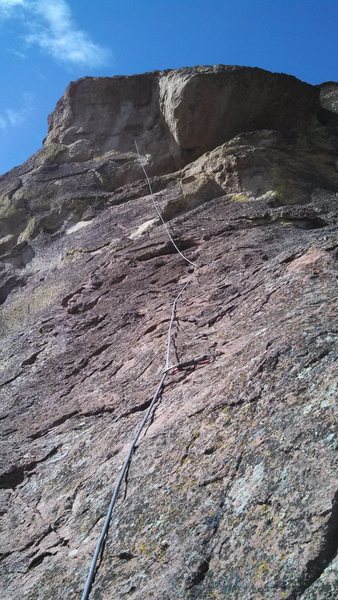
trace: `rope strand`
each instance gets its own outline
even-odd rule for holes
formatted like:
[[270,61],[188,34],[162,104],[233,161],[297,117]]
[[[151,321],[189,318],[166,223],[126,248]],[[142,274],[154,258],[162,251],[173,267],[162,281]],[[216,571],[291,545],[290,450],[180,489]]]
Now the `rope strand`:
[[120,489],[128,469],[134,451],[141,434],[148,420],[151,415],[162,390],[165,378],[169,373],[170,352],[172,339],[172,327],[175,316],[175,311],[177,303],[184,290],[188,286],[188,281],[179,292],[173,301],[171,317],[168,329],[166,357],[166,365],[154,395],[141,423],[138,428],[136,434],[129,447],[128,453],[123,465],[115,486],[99,538],[97,542],[90,566],[81,600],[88,600],[94,580],[98,561],[108,532],[112,514],[117,501]]
[[[193,359],[185,363],[175,365],[170,368],[170,355],[172,343],[172,330],[176,312],[177,303],[189,283],[191,279],[189,279],[180,290],[172,303],[171,316],[168,328],[167,337],[165,367],[162,372],[161,378],[152,399],[131,443],[120,473],[115,485],[101,531],[100,535],[96,544],[86,580],[84,590],[80,600],[88,600],[94,581],[97,570],[97,564],[103,550],[107,537],[111,519],[119,494],[122,484],[128,474],[132,456],[135,451],[137,444],[142,432],[149,420],[153,418],[157,403],[161,395],[164,385],[165,378],[174,373],[174,369],[184,368],[188,366],[200,364],[206,364],[207,355]],[[136,140],[134,140],[136,149],[140,164],[146,179],[153,204],[171,242],[179,255],[190,265],[195,269],[197,265],[187,258],[178,248],[171,234],[167,225],[162,216],[161,212],[154,199],[151,183],[141,158]]]
[[189,259],[180,251],[175,242],[165,221],[164,220],[160,210],[156,202],[155,201],[153,192],[150,180],[143,164],[142,160],[136,140],[134,138],[134,141],[139,161],[140,165],[142,169],[146,179],[153,204],[156,211],[162,223],[171,242],[176,250],[185,261],[196,269],[197,265]]
[[112,514],[117,501],[119,492],[130,462],[133,453],[138,440],[151,412],[161,391],[167,373],[166,372],[162,374],[160,382],[144,417],[130,446],[128,453],[115,486],[100,535],[96,545],[93,557],[90,566],[81,600],[87,600],[89,597],[96,572],[97,563],[108,532]]

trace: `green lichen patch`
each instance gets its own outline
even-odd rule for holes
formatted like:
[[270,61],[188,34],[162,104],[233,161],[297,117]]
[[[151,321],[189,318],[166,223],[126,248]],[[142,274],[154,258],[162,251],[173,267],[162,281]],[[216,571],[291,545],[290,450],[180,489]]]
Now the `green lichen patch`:
[[232,194],[230,197],[231,201],[236,202],[246,202],[251,199],[246,193],[238,193],[236,194]]
[[20,235],[18,239],[18,243],[31,240],[36,232],[38,224],[36,217],[31,217],[28,221],[25,228]]

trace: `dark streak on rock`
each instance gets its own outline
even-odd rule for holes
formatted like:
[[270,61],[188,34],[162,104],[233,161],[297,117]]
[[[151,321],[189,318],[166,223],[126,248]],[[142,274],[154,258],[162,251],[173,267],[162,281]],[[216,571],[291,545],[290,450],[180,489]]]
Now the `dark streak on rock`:
[[42,349],[35,352],[26,359],[21,363],[21,367],[34,364],[38,356],[40,355],[43,350],[44,349]]
[[204,559],[198,566],[194,573],[189,577],[187,582],[186,585],[186,589],[191,589],[191,588],[200,584],[203,582],[209,569],[210,556],[209,558]]
[[53,553],[48,551],[47,551],[43,553],[34,558],[30,563],[28,567],[28,570],[30,570],[36,567],[42,563],[44,559],[48,557],[53,555]]
[[327,522],[318,555],[307,563],[305,572],[301,580],[294,590],[287,596],[287,600],[297,600],[301,598],[305,591],[309,589],[321,576],[325,570],[336,556],[338,549],[338,489],[332,501],[332,508],[331,515]]
[[56,454],[58,450],[59,446],[52,449],[46,456],[39,460],[30,462],[30,463],[24,465],[16,466],[12,467],[8,472],[4,473],[0,476],[0,489],[14,489],[24,481],[26,474],[34,470],[37,465],[47,460]]

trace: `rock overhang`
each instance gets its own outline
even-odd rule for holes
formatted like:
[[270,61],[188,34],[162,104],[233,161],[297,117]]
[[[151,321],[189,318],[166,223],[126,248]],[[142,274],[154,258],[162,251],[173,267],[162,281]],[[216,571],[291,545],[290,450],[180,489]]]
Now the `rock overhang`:
[[185,164],[243,131],[274,128],[286,133],[304,128],[319,107],[319,89],[287,75],[272,73],[257,68],[241,67],[228,67],[219,65],[215,67],[185,68],[125,77],[85,78],[71,84],[49,119],[49,131],[45,145],[52,143],[61,146],[59,160],[85,160],[108,151],[133,151],[133,139],[138,139],[143,152],[153,155],[153,173],[159,173],[164,168],[168,168],[164,155],[171,158],[171,168]]

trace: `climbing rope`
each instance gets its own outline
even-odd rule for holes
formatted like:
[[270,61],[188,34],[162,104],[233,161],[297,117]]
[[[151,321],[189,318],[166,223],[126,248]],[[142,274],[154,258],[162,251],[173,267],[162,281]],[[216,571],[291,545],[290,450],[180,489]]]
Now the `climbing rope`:
[[154,406],[160,395],[167,372],[164,372],[159,383],[151,402],[141,423],[131,444],[130,445],[128,453],[115,486],[99,538],[97,542],[90,566],[81,600],[87,600],[89,597],[96,572],[97,562],[99,558],[107,536],[111,518],[119,493],[122,484],[129,467],[130,462],[138,440],[147,421],[152,411]]
[[167,225],[167,224],[163,218],[162,214],[154,198],[154,196],[151,183],[141,158],[136,140],[134,138],[134,141],[139,161],[141,167],[145,176],[148,186],[153,205],[162,223],[171,242],[176,250],[185,261],[189,264],[196,268],[196,264],[194,263],[183,254],[178,247],[173,238]]
[[[142,432],[149,420],[153,417],[156,406],[163,390],[165,378],[169,375],[173,375],[179,371],[195,368],[198,365],[208,364],[214,360],[214,355],[207,354],[197,357],[185,362],[180,363],[170,366],[170,358],[172,342],[172,330],[176,312],[177,303],[190,282],[190,278],[180,290],[172,303],[171,316],[168,328],[167,338],[165,368],[162,372],[161,378],[152,399],[131,443],[118,478],[115,484],[108,509],[106,514],[99,538],[96,544],[82,595],[80,600],[88,600],[94,581],[97,569],[97,564],[103,550],[107,536],[113,511],[116,504],[123,481],[127,478],[132,456],[135,451],[137,444]],[[143,164],[139,151],[136,140],[134,140],[138,158],[148,185],[153,204],[171,242],[176,250],[187,263],[196,268],[196,264],[189,260],[178,248],[162,216],[161,212],[154,199],[151,183]]]
[[[128,471],[131,460],[141,434],[152,414],[161,395],[164,385],[165,378],[169,375],[173,375],[177,372],[190,368],[194,368],[198,365],[204,365],[213,362],[215,356],[207,354],[190,360],[183,363],[179,363],[165,369],[162,374],[161,379],[152,398],[151,402],[143,418],[131,443],[119,476],[116,482],[100,535],[97,542],[91,562],[81,600],[88,600],[96,573],[97,565],[102,550],[108,533],[111,517],[116,504],[122,483]],[[174,303],[179,299],[176,296]]]

